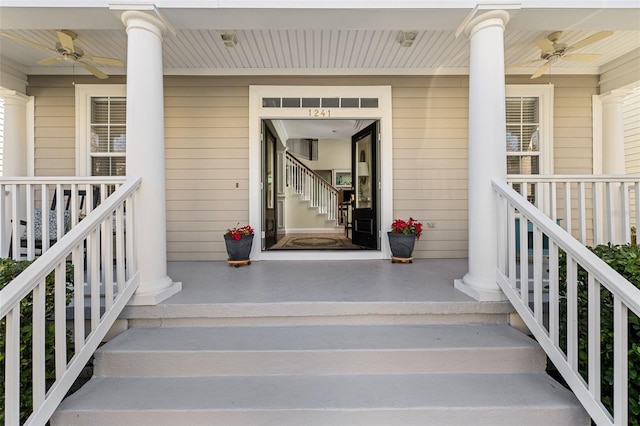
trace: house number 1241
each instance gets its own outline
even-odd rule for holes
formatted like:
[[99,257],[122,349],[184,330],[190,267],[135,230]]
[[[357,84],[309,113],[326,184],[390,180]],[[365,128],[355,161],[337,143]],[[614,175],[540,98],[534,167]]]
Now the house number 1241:
[[331,110],[327,109],[309,109],[308,112],[310,117],[331,117]]

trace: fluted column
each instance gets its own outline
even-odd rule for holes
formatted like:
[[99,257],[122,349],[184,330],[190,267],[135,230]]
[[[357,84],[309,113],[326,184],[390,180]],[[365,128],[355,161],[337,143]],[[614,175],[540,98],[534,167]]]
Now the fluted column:
[[495,177],[506,181],[506,129],[505,106],[504,44],[503,37],[505,26],[509,19],[509,14],[502,10],[495,10],[483,14],[471,20],[464,30],[470,41],[469,102],[468,183],[468,256],[469,270],[463,279],[455,282],[456,288],[479,300],[504,300],[505,296],[498,287],[496,279],[497,253],[497,232],[495,195],[491,185],[491,179]]
[[159,19],[146,13],[137,11],[125,11],[122,15],[128,37],[127,74],[127,174],[131,176],[140,176],[142,180],[141,186],[136,195],[135,237],[137,245],[137,258],[140,275],[140,284],[130,304],[147,305],[156,304],[181,290],[181,283],[174,283],[167,273],[166,212],[165,187],[165,155],[163,87],[162,42],[166,27]]

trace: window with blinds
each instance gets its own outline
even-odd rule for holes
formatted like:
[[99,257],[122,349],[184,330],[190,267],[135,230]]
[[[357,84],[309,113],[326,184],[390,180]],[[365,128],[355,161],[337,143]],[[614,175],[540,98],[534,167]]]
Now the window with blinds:
[[90,106],[90,135],[91,139],[90,144],[91,174],[95,176],[126,176],[126,97],[120,97],[100,96],[102,97],[91,97]]
[[[506,97],[506,114],[507,174],[540,174],[540,100],[536,97]],[[529,201],[534,202],[535,197],[532,186],[528,194]]]

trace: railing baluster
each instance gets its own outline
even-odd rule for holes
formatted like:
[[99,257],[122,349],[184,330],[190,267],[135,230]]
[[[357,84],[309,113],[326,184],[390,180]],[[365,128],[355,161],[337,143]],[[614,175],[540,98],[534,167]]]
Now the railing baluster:
[[555,348],[559,346],[559,293],[559,257],[558,246],[554,241],[550,240],[549,243],[549,336]]
[[607,232],[607,240],[610,242],[614,241],[615,237],[615,228],[614,213],[615,205],[613,189],[611,182],[605,182],[606,194],[606,212],[605,216],[607,219],[607,224],[606,228]]
[[74,351],[77,355],[84,345],[85,337],[85,287],[84,267],[85,263],[84,246],[85,239],[81,244],[75,247],[73,251],[72,259],[74,267],[74,291],[73,295],[74,313]]
[[7,313],[6,318],[5,363],[5,426],[11,426],[20,424],[19,418],[20,416],[20,353],[20,306],[19,304]]
[[46,282],[44,280],[37,284],[33,291],[32,318],[32,355],[33,359],[32,374],[33,398],[33,406],[38,407],[42,405],[45,399],[46,383],[45,350],[45,342],[46,334],[45,327],[46,297],[45,293],[46,287]]
[[617,296],[614,295],[614,411],[614,425],[626,426],[628,417],[628,313],[628,309]]
[[105,309],[110,310],[113,305],[113,233],[112,220],[113,216],[111,216],[102,222],[102,260],[104,283],[104,291]]
[[571,222],[572,214],[571,191],[571,183],[568,181],[564,181],[564,209],[565,217],[564,215],[565,225],[565,229],[568,233],[572,234],[572,220]]
[[573,370],[577,370],[578,366],[578,331],[577,327],[578,313],[578,289],[577,262],[567,254],[567,263],[566,267],[567,271],[567,322],[567,360],[570,366]]
[[579,240],[582,244],[586,245],[587,241],[586,226],[586,210],[585,187],[585,182],[578,182],[577,192],[578,200],[578,230]]
[[594,181],[592,184],[593,223],[593,231],[594,245],[598,245],[602,243],[602,239],[603,227],[601,226],[603,217],[602,210],[601,191],[599,183]]
[[625,244],[631,242],[630,217],[630,212],[628,206],[630,205],[629,194],[629,185],[626,181],[620,184],[620,214],[622,237],[623,240],[620,242]]
[[537,226],[533,225],[533,288],[534,304],[533,309],[535,318],[539,323],[543,323],[543,309],[542,268],[543,263],[542,261],[543,239],[542,231]]
[[588,281],[588,380],[589,390],[591,394],[596,400],[600,400],[601,396],[601,364],[600,360],[601,352],[601,322],[600,318],[601,314],[601,308],[600,285],[593,276],[593,274],[589,274]]
[[66,371],[67,361],[66,321],[66,263],[62,262],[57,265],[55,269],[54,300],[55,298],[54,306],[55,350],[56,379],[61,379]]

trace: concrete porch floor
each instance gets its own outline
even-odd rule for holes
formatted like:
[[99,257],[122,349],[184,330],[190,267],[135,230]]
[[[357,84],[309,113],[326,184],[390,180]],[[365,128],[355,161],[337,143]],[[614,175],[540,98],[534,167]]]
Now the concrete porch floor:
[[226,262],[168,262],[168,274],[174,281],[183,283],[183,290],[161,304],[242,303],[319,302],[476,302],[471,298],[453,287],[454,279],[462,278],[467,271],[467,259],[417,259],[411,264],[393,264],[388,260],[322,261],[261,261],[237,268],[229,266]]
[[339,324],[352,323],[474,323],[478,322],[505,323],[513,309],[508,302],[479,302],[454,288],[454,279],[463,277],[467,270],[467,259],[417,259],[411,264],[394,264],[389,260],[323,261],[261,261],[237,268],[229,266],[225,261],[201,262],[168,262],[168,274],[175,282],[182,282],[182,291],[155,306],[127,306],[120,317],[129,320],[132,326],[158,326],[171,324],[177,326],[224,325],[306,324],[325,323]]

